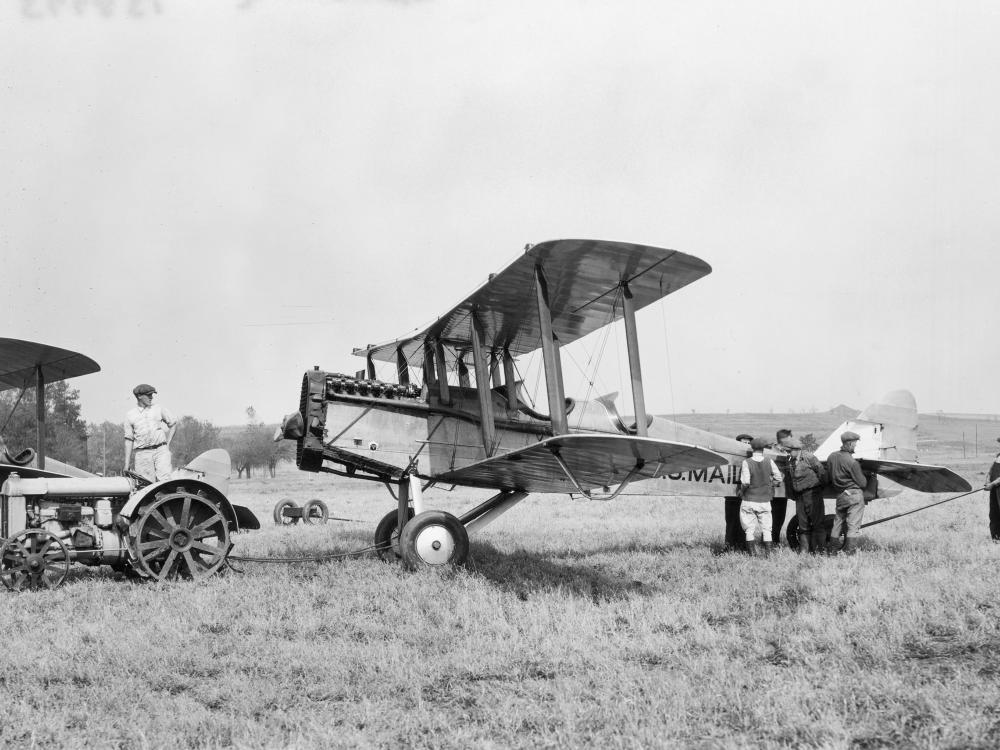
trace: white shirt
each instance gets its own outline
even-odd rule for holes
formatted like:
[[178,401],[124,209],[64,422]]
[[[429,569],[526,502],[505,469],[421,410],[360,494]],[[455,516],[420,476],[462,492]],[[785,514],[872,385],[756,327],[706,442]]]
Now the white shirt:
[[[750,470],[745,461],[753,460],[759,463],[763,461],[765,457],[762,453],[754,453],[741,464],[740,482],[744,485],[749,485],[750,481]],[[777,484],[783,483],[783,477],[773,458],[771,458],[771,466],[772,476]]]
[[124,425],[124,436],[126,440],[134,440],[134,449],[145,448],[158,445],[166,442],[166,433],[169,428],[176,424],[176,421],[168,411],[159,405],[151,405],[147,407],[136,406],[127,413]]

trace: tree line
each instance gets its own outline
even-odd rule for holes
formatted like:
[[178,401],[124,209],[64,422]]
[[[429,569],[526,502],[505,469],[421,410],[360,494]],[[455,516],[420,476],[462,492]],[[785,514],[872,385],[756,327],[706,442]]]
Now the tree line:
[[[47,457],[102,475],[120,475],[124,468],[124,424],[115,422],[89,423],[82,419],[79,392],[64,380],[48,385],[45,391],[45,452]],[[265,472],[273,477],[280,462],[294,457],[294,447],[290,441],[273,442],[274,427],[258,421],[253,407],[247,407],[247,424],[242,428],[225,434],[210,422],[187,415],[180,418],[170,446],[174,467],[182,467],[206,450],[222,447],[229,452],[233,469],[239,477]],[[0,393],[0,433],[10,453],[15,454],[26,448],[37,448],[37,403],[34,388],[22,391],[10,390]]]

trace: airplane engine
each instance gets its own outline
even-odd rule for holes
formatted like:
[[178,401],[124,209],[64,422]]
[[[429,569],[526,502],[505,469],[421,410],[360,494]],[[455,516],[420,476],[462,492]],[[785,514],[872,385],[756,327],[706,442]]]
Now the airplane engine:
[[326,415],[326,394],[328,382],[337,382],[337,387],[346,389],[345,376],[339,375],[330,375],[315,368],[303,376],[300,398],[299,410],[286,416],[283,420],[279,436],[296,441],[296,464],[302,470],[316,472],[322,466]]
[[284,417],[277,437],[296,441],[296,464],[302,470],[316,472],[321,469],[324,459],[331,458],[326,442],[327,405],[330,401],[345,400],[355,403],[370,403],[374,400],[387,401],[420,398],[421,390],[418,385],[405,383],[399,384],[354,377],[340,373],[327,373],[316,368],[305,373],[302,383],[299,410]]

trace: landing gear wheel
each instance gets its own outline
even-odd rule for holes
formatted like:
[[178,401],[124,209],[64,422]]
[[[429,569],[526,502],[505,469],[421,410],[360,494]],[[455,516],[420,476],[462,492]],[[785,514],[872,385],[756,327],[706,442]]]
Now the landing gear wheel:
[[797,516],[793,515],[787,526],[785,531],[787,544],[793,550],[798,550],[800,545],[798,537],[798,521]]
[[[398,509],[394,509],[388,513],[381,519],[376,528],[374,538],[374,544],[377,557],[386,562],[399,562],[402,558],[399,545],[400,534],[398,527]],[[407,508],[407,523],[414,517],[413,508]]]
[[[791,550],[798,550],[799,546],[799,529],[797,516],[793,516],[786,528],[786,539]],[[830,535],[834,519],[834,515],[825,515],[823,521],[825,532],[825,543],[829,542]]]
[[70,560],[66,548],[58,538],[50,532],[40,529],[26,529],[6,540],[0,549],[0,577],[7,588],[13,591],[56,588],[64,581],[70,566]]
[[299,508],[298,504],[294,501],[289,499],[278,501],[273,510],[273,517],[275,525],[291,525],[299,522],[299,517],[286,516],[284,512],[286,508]]
[[329,512],[325,503],[317,499],[306,502],[302,509],[302,519],[305,524],[326,524],[329,517]]
[[211,576],[224,565],[231,546],[228,521],[217,504],[200,492],[188,492],[178,486],[174,491],[158,493],[151,504],[141,508],[138,516],[130,528],[130,542],[136,558],[135,565],[142,573],[160,581],[172,580],[182,577],[198,580]]
[[468,534],[462,523],[452,514],[441,511],[429,511],[417,515],[405,525],[399,539],[399,549],[404,564],[412,570],[429,567],[456,566],[464,564],[467,559],[469,550]]

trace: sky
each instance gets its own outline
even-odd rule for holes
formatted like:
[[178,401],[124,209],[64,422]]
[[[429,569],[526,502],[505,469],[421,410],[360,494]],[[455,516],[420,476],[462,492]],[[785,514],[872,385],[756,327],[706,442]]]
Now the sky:
[[[402,336],[441,315],[519,254],[525,244],[564,237],[618,240],[677,249],[708,261],[712,274],[638,313],[647,409],[653,413],[807,411],[847,404],[859,409],[891,389],[910,389],[921,411],[999,413],[995,239],[1000,233],[1000,79],[995,75],[1000,6],[990,2],[766,2],[387,0],[2,0],[0,7],[0,257],[4,337],[41,341],[89,355],[103,370],[76,380],[85,419],[122,421],[135,383],[152,382],[168,409],[221,425],[242,424],[249,405],[268,423],[295,409],[305,369],[352,372],[365,366],[350,350]],[[593,336],[563,356],[570,395],[621,391],[623,412],[631,408],[621,326],[608,333],[606,355],[598,367],[587,364],[601,343]]]

